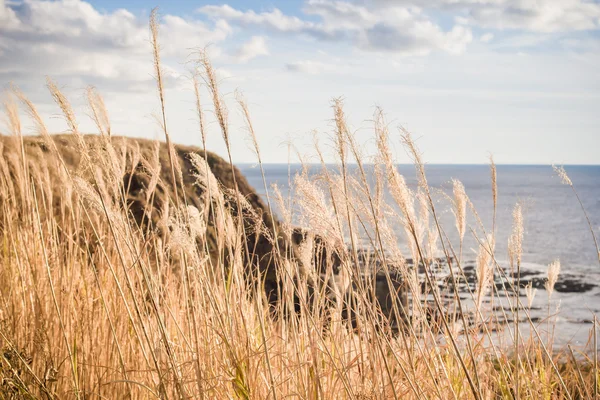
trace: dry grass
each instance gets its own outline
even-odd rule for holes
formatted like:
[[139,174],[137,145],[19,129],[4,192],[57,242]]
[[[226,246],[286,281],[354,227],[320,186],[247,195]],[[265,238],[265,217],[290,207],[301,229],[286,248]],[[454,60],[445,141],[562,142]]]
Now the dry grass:
[[[466,225],[470,202],[461,182],[453,181],[454,197],[448,202],[456,217],[455,226],[441,226],[418,149],[406,131],[399,132],[408,152],[414,156],[419,187],[412,191],[398,172],[388,143],[390,134],[381,110],[376,110],[374,129],[378,152],[371,173],[347,123],[341,99],[334,100],[335,143],[340,169],[328,169],[317,143],[315,147],[324,167],[317,181],[306,170],[294,178],[294,207],[276,189],[274,193],[284,224],[271,217],[271,197],[265,206],[232,165],[201,149],[177,147],[171,143],[166,121],[156,15],[152,12],[151,37],[166,145],[113,137],[104,101],[92,87],[86,93],[100,137],[81,136],[72,106],[51,79],[47,84],[73,135],[51,137],[34,105],[17,88],[5,107],[10,135],[0,139],[0,382],[0,398],[249,398],[322,398],[395,399],[591,398],[599,392],[595,324],[591,333],[593,349],[554,349],[550,312],[544,336],[528,314],[535,291],[527,287],[528,306],[520,303],[520,271],[523,236],[523,214],[519,204],[514,209],[514,230],[510,240],[511,269],[498,264],[495,252],[496,167],[491,161],[491,176],[494,216],[490,234],[481,226]],[[464,305],[456,289],[463,275],[462,240],[470,232],[478,239],[477,284]],[[228,113],[209,60],[202,54],[198,62],[215,108],[215,115],[229,151]],[[379,272],[389,288],[395,276],[402,276],[411,303],[392,295],[388,313],[376,298],[374,287]],[[22,137],[17,99],[35,123],[42,139]],[[246,101],[237,98],[261,167],[260,149]],[[484,297],[507,300],[512,308],[499,317],[482,305]],[[202,143],[206,141],[205,120],[200,101],[200,81],[193,78]],[[449,263],[452,286],[439,288],[436,271]],[[548,295],[552,294],[559,267],[558,262],[549,266]],[[420,263],[425,272],[423,286],[407,256]],[[304,221],[307,232],[299,236],[292,228],[292,220]],[[460,243],[451,243],[444,229],[458,229]],[[506,285],[503,291],[492,284],[495,273]],[[407,240],[411,254],[404,255],[397,243]],[[502,340],[491,331],[509,326]],[[558,169],[563,181],[575,189],[565,172]],[[358,236],[367,238],[365,247],[358,248]],[[348,163],[357,163],[357,174],[352,173]]]

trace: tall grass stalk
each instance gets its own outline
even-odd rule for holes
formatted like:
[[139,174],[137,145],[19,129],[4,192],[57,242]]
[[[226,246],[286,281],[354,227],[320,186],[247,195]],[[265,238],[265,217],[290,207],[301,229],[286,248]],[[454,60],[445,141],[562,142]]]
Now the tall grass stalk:
[[561,180],[562,183],[569,186],[572,190],[584,214],[589,229],[592,236],[593,242],[596,249],[598,260],[600,264],[600,247],[591,221],[575,187],[573,183],[565,171],[564,167],[558,167],[553,165],[553,168]]
[[161,110],[161,126],[163,130],[168,149],[169,161],[171,168],[171,175],[175,196],[174,201],[179,209],[178,183],[176,179],[174,156],[174,148],[168,131],[166,117],[164,86],[161,64],[159,38],[158,8],[153,8],[150,15],[150,21],[149,25],[150,31],[152,52],[154,61],[154,69]]

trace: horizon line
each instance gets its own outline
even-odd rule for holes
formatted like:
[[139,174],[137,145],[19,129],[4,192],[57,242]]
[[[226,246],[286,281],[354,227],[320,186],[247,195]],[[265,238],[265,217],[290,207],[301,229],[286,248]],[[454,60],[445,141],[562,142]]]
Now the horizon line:
[[[550,163],[546,164],[536,163],[495,163],[495,166],[514,166],[537,167],[552,167],[553,165],[567,167],[600,167],[600,164],[558,164]],[[490,164],[484,163],[443,163],[435,162],[433,163],[424,163],[425,166],[490,166]],[[297,162],[293,163],[271,162],[262,162],[263,165],[300,165],[303,163]],[[258,165],[258,162],[243,162],[235,163],[233,164],[242,165]],[[416,164],[410,163],[395,163],[396,166],[413,166]],[[338,166],[340,163],[328,162],[327,161],[326,166]],[[306,165],[313,166],[321,166],[321,163],[315,162],[317,163],[305,163]],[[347,166],[358,166],[358,163],[346,163]],[[369,166],[376,165],[372,163],[362,163],[362,165]]]

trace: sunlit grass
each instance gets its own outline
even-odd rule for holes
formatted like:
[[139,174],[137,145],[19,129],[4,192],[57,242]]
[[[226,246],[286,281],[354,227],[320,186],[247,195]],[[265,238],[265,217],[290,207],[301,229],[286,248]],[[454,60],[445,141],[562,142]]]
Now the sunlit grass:
[[[5,107],[9,132],[0,142],[0,392],[0,398],[361,398],[459,398],[594,398],[598,392],[596,318],[587,348],[554,347],[552,309],[545,324],[533,323],[529,313],[533,291],[519,288],[524,219],[519,204],[514,209],[514,228],[510,238],[496,238],[496,168],[491,162],[490,191],[494,204],[493,227],[483,226],[460,181],[453,181],[453,196],[444,206],[433,200],[421,156],[409,133],[397,132],[415,164],[419,187],[411,190],[396,168],[389,142],[391,134],[381,109],[373,116],[377,154],[365,155],[348,127],[342,100],[333,100],[334,145],[339,167],[327,168],[318,141],[314,148],[323,165],[316,180],[306,167],[292,179],[292,205],[277,188],[268,188],[263,174],[267,205],[260,207],[242,194],[230,152],[228,114],[210,61],[200,53],[194,83],[201,138],[205,145],[204,117],[199,89],[204,78],[228,153],[217,175],[209,166],[209,154],[200,148],[185,158],[171,141],[166,123],[157,26],[152,16],[151,30],[165,144],[111,137],[110,119],[99,94],[92,88],[86,93],[99,136],[83,136],[68,100],[50,79],[47,86],[69,125],[70,137],[51,137],[34,105],[14,87]],[[462,302],[457,285],[464,280],[462,238],[471,234],[478,240],[477,285]],[[402,276],[404,296],[391,296],[391,309],[385,315],[374,293],[375,272],[392,288],[394,276]],[[238,99],[261,170],[260,135],[254,132],[247,102],[239,95]],[[23,137],[17,100],[31,118],[41,138]],[[510,265],[499,265],[494,248],[498,240],[510,240]],[[442,226],[438,217],[441,206],[450,207],[456,217],[454,225]],[[560,264],[549,267],[548,296],[552,295]],[[439,287],[436,272],[449,265],[448,287]],[[496,314],[483,298],[511,305]],[[299,241],[292,221],[301,221],[306,232]],[[459,232],[457,244],[447,238],[451,229]],[[468,212],[476,216],[476,226],[465,223]],[[494,276],[506,283],[501,291],[493,283]],[[407,241],[410,254],[404,254],[398,243]],[[282,221],[270,217],[276,204]],[[564,181],[574,188],[563,169],[559,171]]]

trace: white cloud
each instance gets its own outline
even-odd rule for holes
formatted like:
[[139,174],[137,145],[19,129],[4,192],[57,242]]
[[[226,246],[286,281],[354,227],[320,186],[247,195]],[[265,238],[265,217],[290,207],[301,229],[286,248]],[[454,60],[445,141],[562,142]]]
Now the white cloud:
[[293,72],[297,72],[309,74],[314,75],[325,73],[333,73],[331,72],[340,73],[342,68],[338,66],[333,64],[310,60],[305,60],[285,64],[285,67],[288,71]]
[[476,23],[482,26],[499,29],[521,29],[536,32],[559,32],[598,29],[600,25],[600,3],[583,0],[542,0],[538,1],[528,0],[507,0],[499,1],[487,0],[482,2],[471,5],[471,1],[463,2],[468,11],[470,18]]
[[561,32],[600,29],[600,5],[597,1],[589,0],[356,0],[354,4],[363,4],[371,7],[384,9],[399,6],[414,6],[430,9],[435,8],[458,14],[461,19],[486,28],[526,30],[533,32]]
[[0,0],[0,25],[8,29],[14,29],[19,23],[19,21],[15,14],[13,10],[6,5],[5,0]]
[[296,17],[285,16],[280,10],[276,9],[270,12],[257,13],[252,10],[245,12],[237,10],[227,5],[218,6],[214,5],[207,5],[198,9],[198,12],[215,17],[221,18],[227,20],[233,20],[245,25],[264,25],[275,30],[284,31],[299,31],[308,28],[314,24],[303,21]]
[[516,33],[518,34],[508,35],[494,40],[493,47],[496,49],[508,49],[517,50],[527,48],[529,49],[538,47],[553,39],[553,36],[546,34],[524,33]]
[[482,35],[479,40],[484,43],[487,43],[493,40],[494,36],[494,34],[492,33],[486,33]]
[[253,36],[250,40],[242,45],[236,52],[236,57],[238,62],[245,63],[254,58],[265,55],[269,54],[268,46],[267,45],[265,36]]
[[600,41],[589,38],[573,39],[567,39],[560,40],[560,44],[567,49],[585,53],[594,53],[598,54],[600,51]]
[[466,25],[468,25],[470,21],[469,20],[468,18],[458,15],[460,16],[455,16],[454,19],[457,24]]
[[304,35],[319,40],[329,41],[334,40],[347,42],[363,50],[397,53],[411,55],[423,55],[435,50],[441,50],[453,53],[461,53],[473,38],[469,28],[456,25],[449,31],[444,31],[440,26],[433,22],[417,8],[399,6],[382,9],[371,9],[345,1],[321,0],[309,0],[303,9],[305,14],[317,17],[316,21],[289,16],[276,9],[268,12],[240,11],[227,5],[219,6],[205,6],[198,9],[199,12],[213,18],[224,19],[242,26],[260,28],[273,32]]
[[[31,76],[49,75],[63,82],[62,77],[73,82],[84,81],[89,84],[104,82],[116,90],[123,91],[130,90],[135,91],[151,85],[152,77],[151,55],[149,45],[148,16],[138,17],[126,10],[121,9],[108,13],[101,13],[90,4],[80,0],[43,1],[29,0],[8,3],[0,0],[0,49],[3,53],[0,62],[0,81],[13,81],[26,87]],[[165,70],[169,71],[167,79],[180,79],[174,72],[178,63],[191,52],[187,47],[196,47],[223,41],[232,32],[226,21],[217,21],[212,29],[200,21],[188,20],[172,15],[164,15],[160,22],[160,40]]]

